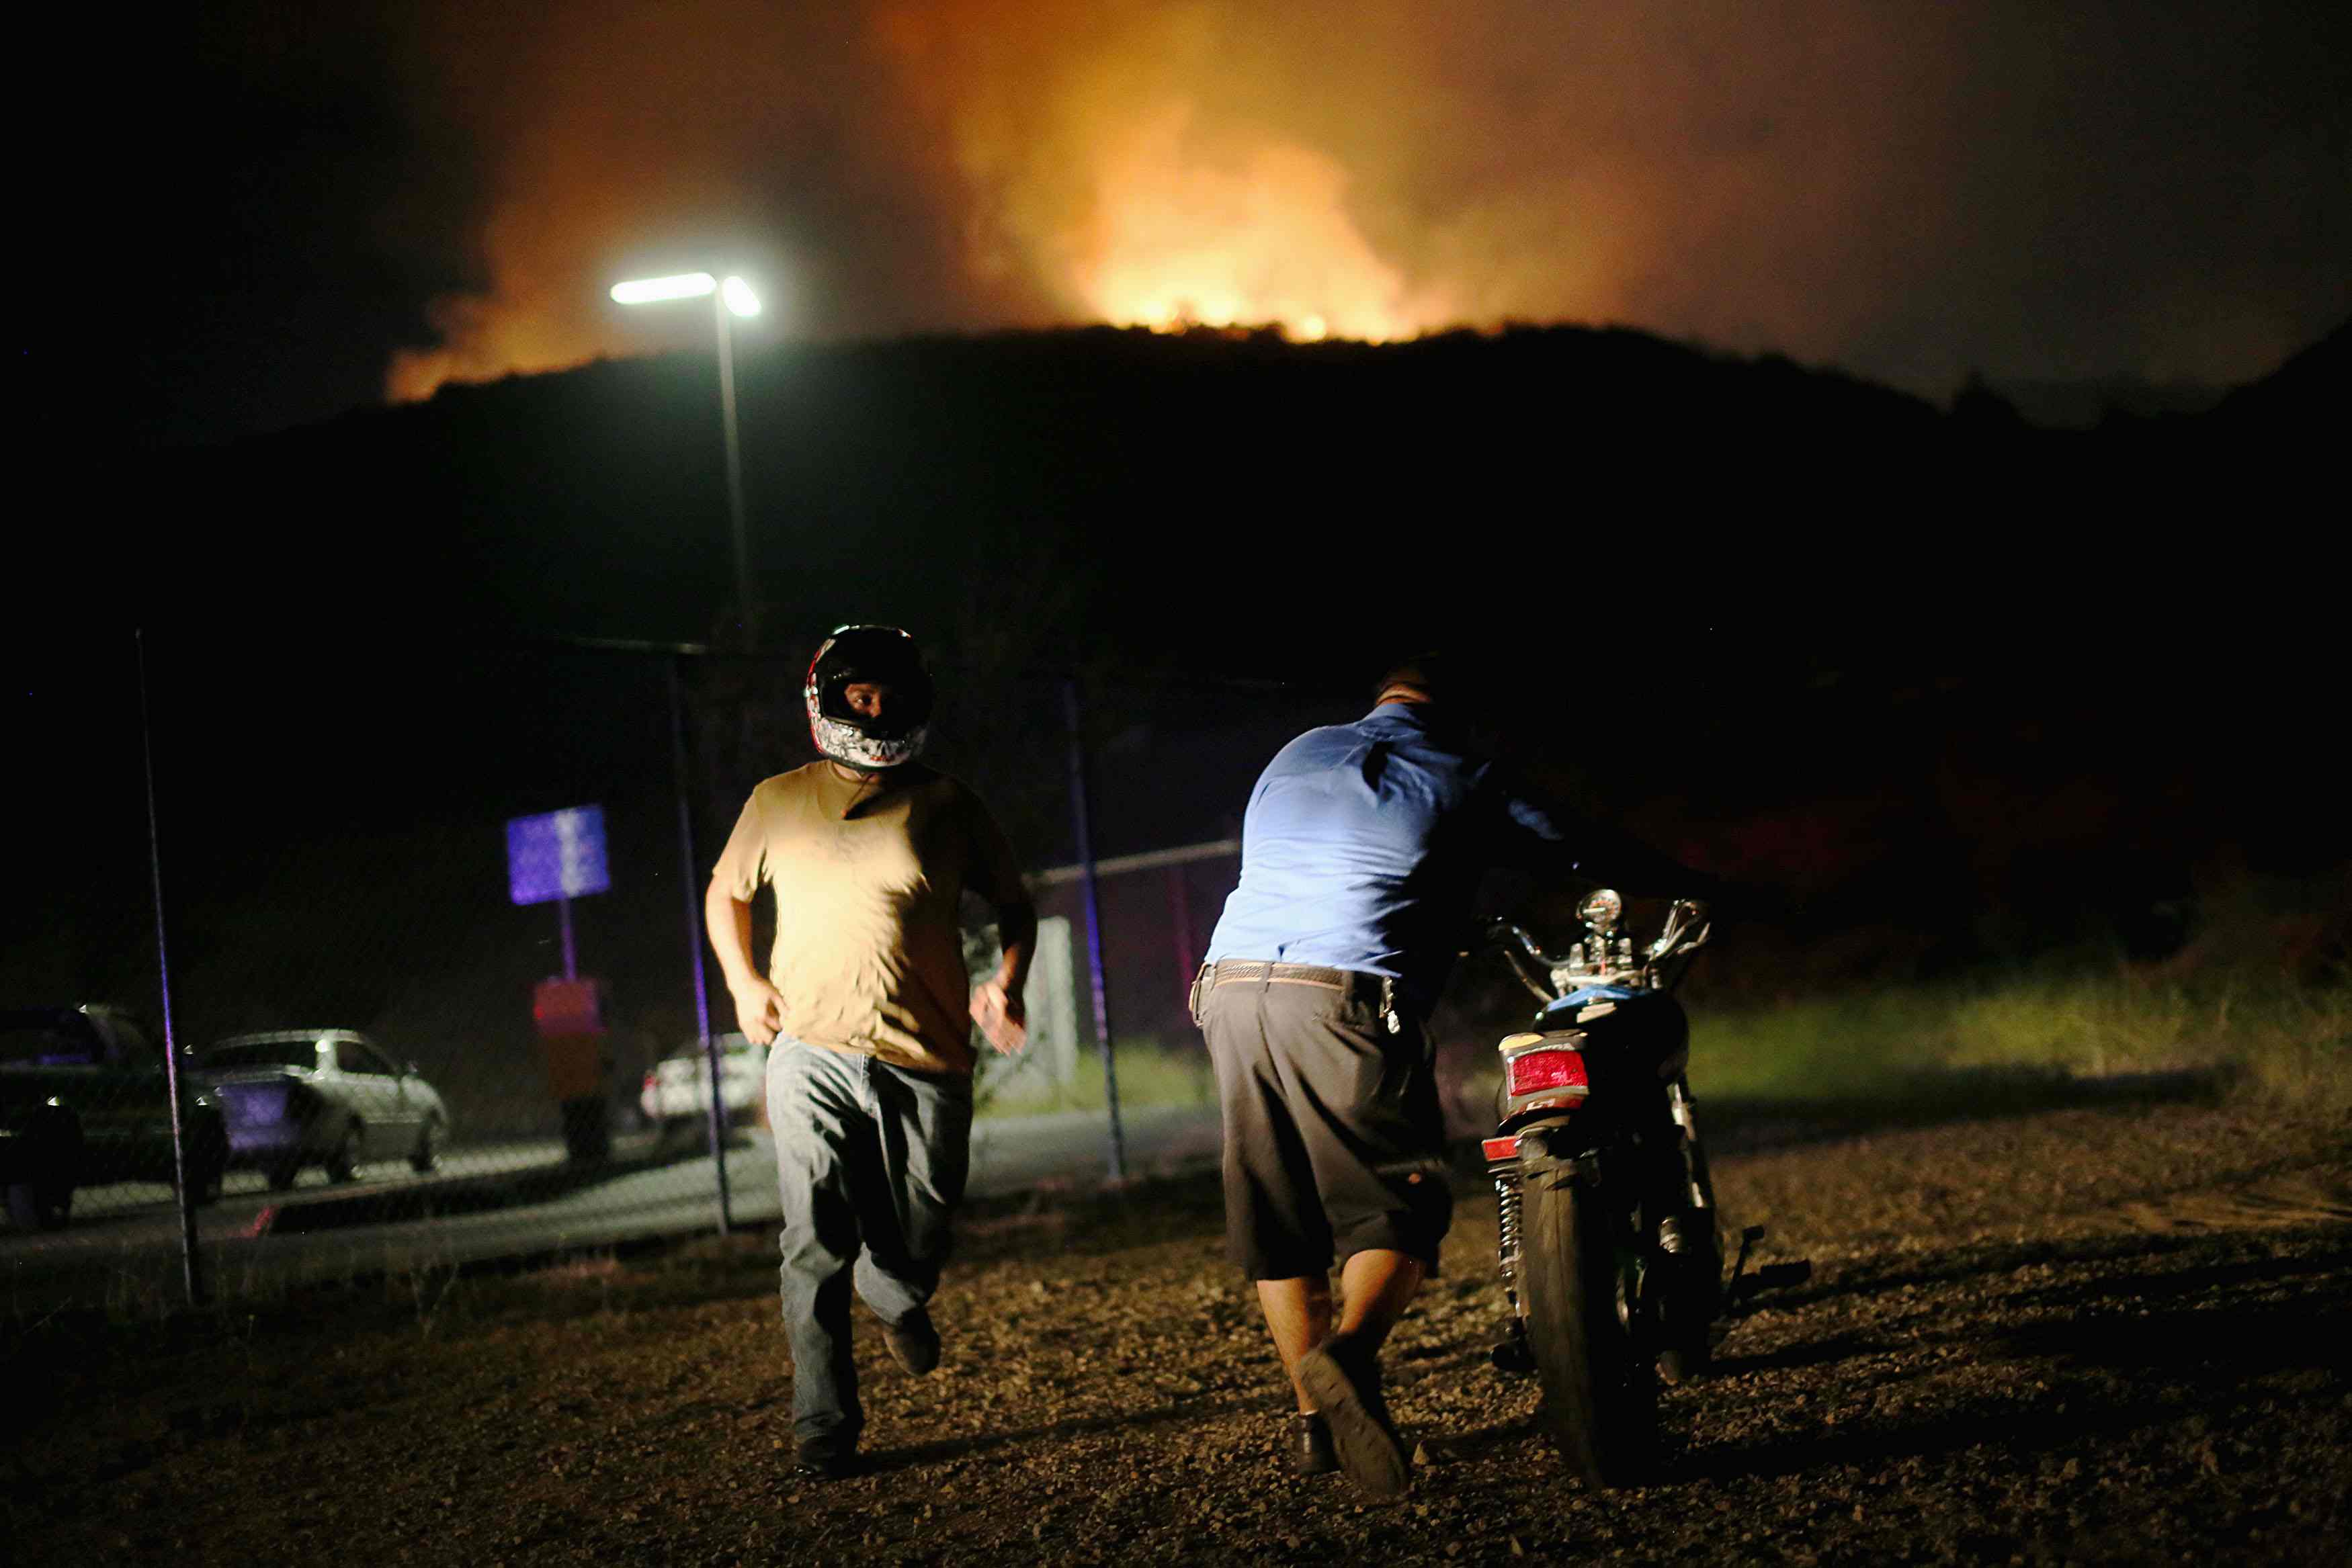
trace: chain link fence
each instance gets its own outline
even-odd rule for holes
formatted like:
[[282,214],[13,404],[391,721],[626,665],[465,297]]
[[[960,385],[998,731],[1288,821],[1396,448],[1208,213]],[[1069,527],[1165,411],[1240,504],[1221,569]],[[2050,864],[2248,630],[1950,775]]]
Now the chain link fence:
[[[47,902],[10,940],[0,971],[0,1181],[8,1200],[0,1256],[7,1307],[153,1302],[406,1268],[773,1222],[778,1209],[761,1102],[765,1051],[740,1037],[698,925],[709,867],[753,783],[812,758],[799,687],[805,650],[752,658],[691,649],[406,645],[364,628],[304,628],[300,653],[236,633],[158,636],[89,659],[57,703],[78,727],[74,768],[40,773],[37,816],[51,831],[22,868]],[[1239,819],[1257,768],[1297,727],[1349,715],[1351,701],[1262,693],[1244,705],[1171,681],[1122,684],[1003,666],[949,649],[934,656],[944,698],[928,758],[972,784],[1003,822],[1031,875],[1041,919],[1027,1052],[980,1058],[975,1190],[1142,1175],[1214,1158],[1213,1087],[1183,999],[1238,863]],[[968,900],[965,949],[975,974],[997,957],[985,905]],[[766,898],[755,905],[755,951],[766,946]]]

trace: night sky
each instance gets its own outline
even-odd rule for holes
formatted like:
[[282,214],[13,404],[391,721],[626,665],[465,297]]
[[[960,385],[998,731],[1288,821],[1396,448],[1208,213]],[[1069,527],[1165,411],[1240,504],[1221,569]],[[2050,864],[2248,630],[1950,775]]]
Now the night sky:
[[48,120],[25,190],[27,251],[99,283],[19,310],[19,367],[41,404],[115,441],[190,443],[282,427],[440,384],[697,343],[708,322],[689,308],[623,316],[603,295],[616,277],[719,262],[751,275],[774,303],[760,332],[824,340],[1070,322],[1279,321],[1296,336],[1399,337],[1455,323],[1617,322],[1742,352],[1777,350],[1946,400],[1971,368],[2008,382],[2111,378],[2224,386],[2257,378],[2352,313],[2352,9],[2330,1],[1884,4],[1857,0],[1468,0],[1454,5],[949,0],[815,5],[577,3],[550,8],[370,0],[315,8],[223,0],[138,26],[27,45],[82,108]]

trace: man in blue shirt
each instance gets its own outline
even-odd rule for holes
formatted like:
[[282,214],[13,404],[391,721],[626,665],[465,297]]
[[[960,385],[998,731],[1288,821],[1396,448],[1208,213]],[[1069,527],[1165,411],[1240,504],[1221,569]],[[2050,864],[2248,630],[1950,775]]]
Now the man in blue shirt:
[[[1393,1496],[1409,1484],[1406,1458],[1381,1397],[1377,1352],[1435,1260],[1451,1217],[1442,1116],[1424,1022],[1466,933],[1478,884],[1487,869],[1540,857],[1568,870],[1561,830],[1541,811],[1503,792],[1450,720],[1447,670],[1433,656],[1391,669],[1363,719],[1308,731],[1282,748],[1259,779],[1244,813],[1241,876],[1213,936],[1193,998],[1220,1084],[1229,1255],[1254,1278],[1273,1340],[1297,1396],[1293,1462],[1301,1474],[1342,1468],[1366,1490]],[[1328,1273],[1336,1254],[1341,1267],[1341,1305],[1336,1323]]]

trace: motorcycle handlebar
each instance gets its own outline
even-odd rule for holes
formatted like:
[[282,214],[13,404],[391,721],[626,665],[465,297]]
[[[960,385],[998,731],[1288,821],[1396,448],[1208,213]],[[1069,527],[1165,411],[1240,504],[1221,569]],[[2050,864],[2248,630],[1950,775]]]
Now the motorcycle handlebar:
[[1546,970],[1559,967],[1567,962],[1566,956],[1548,954],[1542,950],[1529,933],[1513,922],[1499,918],[1490,922],[1486,932],[1488,942],[1502,947],[1507,956],[1515,957],[1521,953]]
[[[1659,937],[1652,946],[1651,957],[1664,957],[1695,932],[1702,942],[1710,928],[1708,906],[1701,901],[1685,899],[1675,901]],[[1484,934],[1487,942],[1509,953],[1513,947],[1547,970],[1568,963],[1567,956],[1545,952],[1527,930],[1507,919],[1498,918],[1489,921]]]
[[1654,963],[1703,946],[1711,933],[1708,906],[1701,900],[1677,899],[1670,909],[1665,925],[1650,950],[1649,960]]
[[[1559,993],[1552,983],[1554,973],[1569,965],[1569,956],[1546,953],[1528,932],[1510,920],[1497,918],[1488,922],[1484,934],[1487,944],[1499,949],[1519,978],[1541,999],[1549,1000]],[[1642,958],[1643,966],[1654,966],[1672,958],[1685,956],[1706,943],[1711,934],[1707,905],[1698,900],[1677,900],[1671,906],[1664,927]]]

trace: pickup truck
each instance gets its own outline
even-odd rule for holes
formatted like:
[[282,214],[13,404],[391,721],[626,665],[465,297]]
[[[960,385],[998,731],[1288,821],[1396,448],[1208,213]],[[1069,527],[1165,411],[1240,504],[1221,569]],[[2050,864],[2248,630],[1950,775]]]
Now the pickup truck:
[[[148,1030],[122,1009],[93,1005],[0,1010],[0,1186],[10,1218],[26,1229],[58,1229],[68,1223],[76,1188],[128,1181],[174,1182],[172,1102],[164,1059]],[[182,1073],[183,1129],[187,1140],[191,1197],[199,1204],[218,1197],[229,1149],[220,1109]]]

